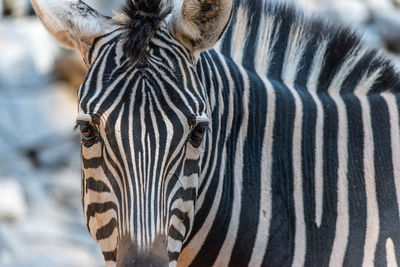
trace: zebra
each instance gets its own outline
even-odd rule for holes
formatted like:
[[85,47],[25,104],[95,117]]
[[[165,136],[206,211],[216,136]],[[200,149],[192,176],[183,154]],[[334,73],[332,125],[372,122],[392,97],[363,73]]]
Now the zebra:
[[290,5],[262,0],[187,0],[179,1],[157,0],[128,0],[114,18],[104,17],[79,0],[31,0],[33,7],[45,26],[62,45],[78,50],[88,68],[87,77],[78,91],[77,127],[81,135],[82,181],[82,199],[85,218],[90,233],[100,246],[107,266],[396,266],[400,261],[400,138],[399,123],[400,91],[399,76],[390,60],[377,50],[364,44],[355,32],[347,27],[334,25],[318,17],[305,15]]

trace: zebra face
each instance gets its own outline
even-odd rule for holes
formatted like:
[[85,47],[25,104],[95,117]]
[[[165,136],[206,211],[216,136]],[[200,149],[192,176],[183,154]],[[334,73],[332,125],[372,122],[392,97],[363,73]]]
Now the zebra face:
[[86,220],[91,234],[101,244],[106,243],[103,252],[118,245],[118,239],[127,236],[136,241],[138,248],[150,247],[157,238],[164,237],[168,243],[168,251],[180,251],[184,239],[188,236],[194,217],[194,209],[199,181],[201,153],[207,138],[209,123],[207,115],[207,100],[189,54],[184,53],[184,47],[178,43],[165,27],[161,27],[149,44],[148,55],[140,65],[129,66],[130,62],[121,52],[125,44],[121,33],[117,31],[96,44],[97,55],[79,92],[79,112],[77,123],[82,139],[82,165],[83,203]]
[[171,1],[151,0],[127,0],[121,14],[111,19],[100,15],[81,1],[71,0],[54,1],[50,0],[32,0],[32,5],[46,27],[63,45],[78,50],[90,70],[78,93],[79,107],[77,126],[81,133],[82,142],[82,195],[85,218],[91,235],[100,244],[107,265],[130,266],[157,266],[176,265],[182,247],[189,236],[194,219],[196,198],[201,176],[201,160],[208,138],[207,130],[211,124],[207,115],[210,111],[206,92],[196,71],[196,64],[200,51],[212,47],[221,36],[229,20],[232,7],[232,0],[199,1],[195,0],[184,0],[180,9],[171,6]]

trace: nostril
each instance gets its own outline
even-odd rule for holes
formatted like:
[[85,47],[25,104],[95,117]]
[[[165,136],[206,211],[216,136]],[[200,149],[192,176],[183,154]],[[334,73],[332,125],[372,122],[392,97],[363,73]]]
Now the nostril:
[[168,266],[168,261],[165,259],[154,255],[148,254],[150,255],[138,255],[133,258],[129,259],[127,259],[119,265],[117,266],[126,267],[140,267],[138,266],[145,267],[164,267]]
[[117,267],[167,267],[169,264],[167,249],[165,238],[160,237],[155,239],[150,249],[146,249],[145,251],[139,251],[138,246],[131,239],[127,238],[122,238],[119,243],[117,253]]

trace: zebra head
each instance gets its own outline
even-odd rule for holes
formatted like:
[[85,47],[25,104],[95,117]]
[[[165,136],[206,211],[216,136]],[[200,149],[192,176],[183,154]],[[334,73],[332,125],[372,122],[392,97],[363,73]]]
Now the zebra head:
[[120,14],[113,18],[104,17],[82,2],[75,0],[32,0],[32,4],[45,26],[63,45],[78,50],[89,69],[86,79],[78,92],[78,109],[77,126],[82,136],[82,191],[84,212],[89,231],[100,246],[106,261],[109,265],[164,266],[176,263],[183,245],[190,233],[194,218],[196,199],[202,172],[201,163],[203,151],[207,145],[207,129],[211,128],[209,100],[196,69],[196,64],[200,51],[212,47],[219,39],[228,23],[232,7],[232,0],[186,0],[175,10],[170,3],[157,0],[139,0],[127,1]]

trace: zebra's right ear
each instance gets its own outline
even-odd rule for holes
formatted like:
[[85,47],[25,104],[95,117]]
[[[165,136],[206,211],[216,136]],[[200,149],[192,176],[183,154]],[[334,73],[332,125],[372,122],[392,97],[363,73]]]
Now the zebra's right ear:
[[179,12],[176,12],[171,19],[171,23],[172,31],[177,39],[186,47],[196,55],[201,51],[213,47],[217,42],[223,33],[230,19],[233,5],[233,0],[183,0],[182,6]]
[[81,1],[77,0],[30,0],[35,11],[49,32],[64,46],[78,50],[88,66],[88,54],[96,37],[100,36],[111,30],[114,27],[108,18],[103,16]]

